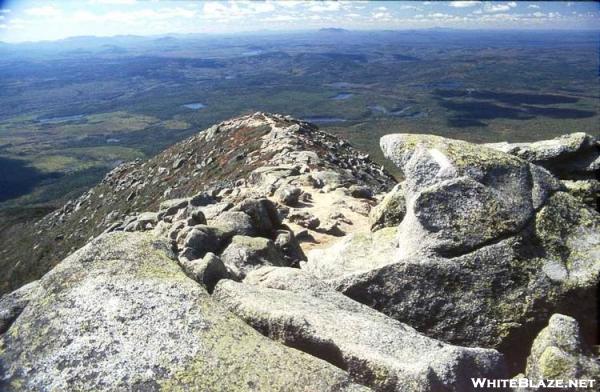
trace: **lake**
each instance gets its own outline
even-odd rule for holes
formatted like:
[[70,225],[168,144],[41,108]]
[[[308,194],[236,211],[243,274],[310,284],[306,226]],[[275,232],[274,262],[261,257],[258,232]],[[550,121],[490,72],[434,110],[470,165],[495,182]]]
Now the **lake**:
[[67,122],[74,121],[82,120],[85,116],[82,114],[77,114],[79,115],[62,116],[43,118],[38,119],[37,121],[43,124],[51,124]]
[[196,102],[198,103],[193,103],[183,104],[182,106],[189,109],[198,110],[206,107],[206,105],[202,103]]

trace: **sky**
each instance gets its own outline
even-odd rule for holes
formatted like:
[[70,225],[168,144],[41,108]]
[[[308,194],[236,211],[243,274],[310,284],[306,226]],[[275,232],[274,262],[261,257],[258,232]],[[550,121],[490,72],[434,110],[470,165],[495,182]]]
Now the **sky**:
[[290,31],[334,27],[355,30],[442,28],[481,29],[527,29],[600,30],[600,2],[586,2],[458,1],[282,1],[213,1],[107,0],[74,0],[70,1],[34,0],[0,0],[0,41],[11,42],[54,40],[73,36],[148,35],[203,33],[233,33],[268,30],[275,31]]

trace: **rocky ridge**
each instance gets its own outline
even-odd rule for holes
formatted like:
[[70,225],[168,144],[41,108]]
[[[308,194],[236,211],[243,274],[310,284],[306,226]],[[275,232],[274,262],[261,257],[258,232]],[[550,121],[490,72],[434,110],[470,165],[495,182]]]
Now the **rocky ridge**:
[[[0,251],[0,262],[3,272],[0,282],[0,293],[5,293],[40,277],[65,257],[104,231],[123,228],[135,221],[142,224],[146,218],[156,223],[151,213],[138,219],[139,215],[147,211],[157,211],[162,203],[168,200],[189,197],[203,191],[219,203],[212,208],[215,214],[219,208],[228,209],[228,203],[234,204],[250,195],[261,197],[284,185],[277,197],[287,199],[286,205],[298,201],[311,204],[299,191],[306,185],[325,191],[328,195],[319,199],[330,204],[317,214],[296,211],[290,206],[291,218],[297,225],[320,229],[318,236],[339,232],[346,225],[342,217],[330,217],[324,211],[336,209],[335,203],[347,192],[370,194],[389,189],[396,183],[381,167],[370,161],[368,155],[354,149],[346,142],[318,130],[314,125],[278,115],[257,113],[220,123],[168,149],[147,161],[140,160],[123,164],[110,172],[100,184],[35,224],[17,228],[9,233],[10,238],[3,238],[5,245]],[[360,215],[370,207],[362,205],[373,201],[362,198],[347,214]],[[329,197],[338,189],[336,198]]]
[[[289,117],[259,113],[221,123],[147,161],[123,165],[70,207],[37,223],[43,230],[65,230],[76,221],[81,235],[95,218],[102,222],[96,237],[43,276],[0,299],[0,386],[8,390],[62,389],[66,385],[95,390],[285,390],[472,391],[471,377],[507,378],[521,372],[531,378],[578,374],[598,379],[598,360],[588,348],[597,329],[595,311],[600,256],[600,215],[571,194],[553,171],[515,155],[488,147],[427,135],[388,135],[382,139],[383,153],[402,169],[406,181],[397,185],[387,173],[345,142]],[[587,135],[587,146],[597,143]]]

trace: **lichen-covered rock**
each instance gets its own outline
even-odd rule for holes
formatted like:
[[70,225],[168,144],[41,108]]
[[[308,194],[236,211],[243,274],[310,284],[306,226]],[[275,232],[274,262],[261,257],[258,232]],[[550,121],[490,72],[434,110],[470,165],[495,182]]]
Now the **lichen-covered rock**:
[[577,321],[570,317],[555,313],[550,319],[547,327],[543,329],[533,342],[530,355],[527,361],[526,377],[531,380],[574,380],[578,379],[595,380],[600,379],[600,359],[594,357],[590,351],[584,346]]
[[263,333],[290,346],[320,357],[348,371],[354,380],[382,391],[469,391],[474,389],[469,377],[503,378],[506,373],[501,354],[493,350],[463,348],[446,344],[424,336],[408,326],[391,319],[332,290],[320,290],[318,282],[312,283],[306,273],[288,268],[272,268],[266,274],[280,269],[279,276],[288,273],[292,276],[278,285],[284,287],[287,280],[295,280],[291,291],[249,285],[226,280],[219,282],[213,295],[232,311]]
[[213,291],[214,287],[219,280],[228,278],[229,276],[227,269],[219,257],[213,253],[209,252],[201,259],[187,260],[185,259],[181,260],[180,263],[185,273],[191,278],[205,287],[209,292]]
[[10,326],[28,304],[31,299],[38,297],[43,294],[43,289],[37,280],[23,286],[17,290],[0,298],[0,335],[6,332]]
[[336,264],[325,259],[316,271],[310,268],[312,258],[309,252],[308,271],[326,279],[328,283],[350,297],[414,327],[430,336],[461,345],[498,348],[512,361],[518,361],[526,355],[522,341],[531,341],[551,313],[560,312],[575,316],[582,322],[587,332],[597,331],[596,291],[600,273],[600,215],[582,205],[565,193],[559,192],[554,194],[537,214],[532,224],[518,234],[454,258],[418,257],[391,261],[383,256],[380,260],[381,266],[367,270],[348,271],[344,274],[334,272]]
[[493,143],[486,146],[511,154],[546,168],[561,179],[593,179],[596,173],[600,168],[600,146],[598,140],[592,136],[582,132],[577,132],[552,139],[528,143]]
[[240,280],[244,278],[247,272],[258,267],[265,265],[286,266],[290,265],[283,256],[272,241],[266,238],[259,237],[239,236],[234,236],[230,243],[220,256],[224,264],[235,278]]
[[539,189],[552,189],[552,184],[545,184],[549,179],[543,176],[533,176],[528,162],[501,152],[466,142],[430,135],[394,134],[382,137],[381,146],[385,156],[390,159],[403,171],[406,178],[404,188],[406,192],[407,208],[406,216],[399,228],[399,236],[402,240],[401,255],[427,254],[454,255],[466,252],[500,237],[516,233],[532,218],[536,206],[543,204],[543,196],[548,196],[549,192],[539,192]]
[[390,192],[386,194],[382,201],[375,207],[371,211],[369,217],[372,231],[375,231],[385,227],[397,227],[402,221],[406,213],[406,205],[405,194],[402,187],[402,184],[397,184]]
[[346,373],[323,361],[277,343],[262,336],[211,299],[203,288],[184,274],[172,257],[168,243],[158,240],[149,233],[121,233],[108,234],[98,238],[67,258],[39,281],[44,293],[31,299],[23,311],[0,339],[0,387],[3,391],[44,390],[84,390],[107,391],[123,390],[166,391],[187,390],[220,391],[226,390],[315,391],[362,390],[360,386],[350,384]]
[[581,180],[577,181],[569,180],[560,181],[564,187],[566,192],[592,208],[600,211],[600,181],[594,179],[592,180]]

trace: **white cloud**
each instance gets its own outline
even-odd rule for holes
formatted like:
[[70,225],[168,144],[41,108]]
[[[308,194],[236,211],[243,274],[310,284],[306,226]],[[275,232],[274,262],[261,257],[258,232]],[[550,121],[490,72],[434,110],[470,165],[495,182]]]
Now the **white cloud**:
[[505,12],[517,6],[516,2],[512,1],[511,2],[505,3],[495,3],[489,2],[484,4],[484,12],[492,13],[501,12]]
[[50,6],[45,6],[39,7],[29,8],[25,10],[25,13],[32,16],[45,17],[52,17],[57,16],[61,14],[60,10],[53,6],[49,5]]
[[189,19],[197,16],[197,11],[191,9],[179,7],[173,8],[145,9],[131,11],[113,11],[105,13],[94,13],[84,10],[79,10],[70,15],[68,18],[71,22],[80,23],[85,23],[92,22],[99,23],[116,22],[126,24],[143,24],[154,21],[162,21],[170,19]]
[[7,14],[11,12],[11,9],[0,9],[0,14]]
[[28,23],[26,20],[19,18],[13,18],[6,23],[7,27],[7,28],[20,30],[25,28]]
[[315,12],[328,12],[339,11],[341,7],[339,3],[334,1],[324,1],[317,4],[313,5],[308,8],[308,10]]
[[136,0],[89,0],[89,3],[94,4],[119,5],[128,5],[136,3]]
[[387,11],[388,9],[384,6],[379,6],[381,7],[377,7],[376,10],[383,11]]
[[452,1],[448,4],[450,7],[459,8],[466,8],[475,6],[481,3],[480,1]]
[[388,12],[376,12],[371,15],[372,18],[376,20],[384,21],[388,21],[393,19],[393,16]]
[[417,6],[411,5],[402,5],[398,8],[405,10],[414,10],[418,11],[422,10],[422,8]]
[[273,23],[280,22],[290,22],[298,19],[297,17],[290,15],[272,15],[274,16],[267,17],[262,19],[262,21],[271,22],[275,22]]
[[242,1],[224,3],[209,1],[204,3],[203,10],[203,15],[209,19],[226,20],[243,18],[275,11],[275,7],[272,2],[264,2]]
[[529,7],[527,8],[538,9],[541,7],[538,5],[532,4],[527,6]]
[[428,17],[436,19],[446,19],[453,18],[454,16],[449,14],[441,13],[432,13],[434,14],[429,14]]
[[276,4],[279,6],[286,8],[295,8],[302,4],[306,4],[305,3],[304,1],[289,0],[287,1],[280,1]]

